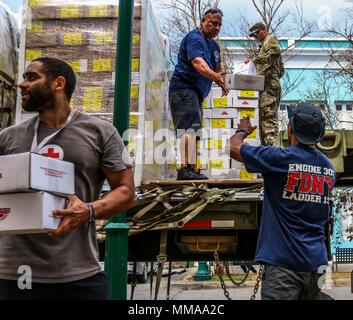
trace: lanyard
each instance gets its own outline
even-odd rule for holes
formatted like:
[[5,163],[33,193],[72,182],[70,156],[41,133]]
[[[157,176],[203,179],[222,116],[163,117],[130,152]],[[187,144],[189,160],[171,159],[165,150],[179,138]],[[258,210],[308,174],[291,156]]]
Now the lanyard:
[[40,121],[39,116],[37,118],[34,127],[34,135],[31,148],[31,152],[34,153],[38,153],[43,146],[50,140],[55,136],[68,125],[71,121],[75,112],[71,109],[70,113],[64,125],[55,132],[49,136],[48,136],[42,140],[42,141],[38,146],[37,141],[37,135]]

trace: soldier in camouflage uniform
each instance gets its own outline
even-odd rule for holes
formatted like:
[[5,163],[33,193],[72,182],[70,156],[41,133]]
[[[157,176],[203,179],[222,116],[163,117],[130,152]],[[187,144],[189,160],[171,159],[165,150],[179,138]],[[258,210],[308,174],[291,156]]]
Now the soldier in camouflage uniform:
[[246,60],[245,63],[252,61],[256,64],[258,75],[265,75],[265,80],[264,91],[260,93],[259,110],[259,120],[262,145],[272,145],[276,138],[278,131],[278,108],[281,97],[281,88],[280,79],[284,74],[284,67],[282,58],[280,45],[275,37],[268,34],[266,26],[262,22],[258,22],[250,28],[250,36],[255,38],[256,41],[260,43],[258,52],[255,57]]

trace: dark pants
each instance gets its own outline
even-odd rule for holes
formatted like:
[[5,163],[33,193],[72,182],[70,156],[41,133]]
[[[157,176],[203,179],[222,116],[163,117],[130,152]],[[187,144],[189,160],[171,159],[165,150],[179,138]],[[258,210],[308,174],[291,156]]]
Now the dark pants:
[[319,298],[320,290],[318,286],[318,282],[321,275],[323,275],[315,271],[311,272],[300,272],[287,269],[267,264],[265,264],[262,276],[261,295],[262,300],[318,300]]
[[191,88],[179,89],[169,88],[169,102],[173,120],[175,128],[181,130],[186,130],[191,129],[196,132],[202,128],[203,111],[202,104],[203,100],[201,101],[198,96],[197,92]]
[[109,284],[107,275],[103,272],[100,272],[90,277],[80,280],[64,283],[42,283],[32,282],[32,289],[19,289],[18,284],[16,280],[8,280],[0,279],[0,300],[108,300],[109,296],[108,292],[109,290]]

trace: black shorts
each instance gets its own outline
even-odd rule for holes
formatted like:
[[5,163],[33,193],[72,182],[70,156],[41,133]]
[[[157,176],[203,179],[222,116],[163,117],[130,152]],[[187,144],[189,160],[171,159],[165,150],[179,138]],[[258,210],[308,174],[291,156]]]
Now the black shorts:
[[197,93],[195,90],[188,88],[181,89],[169,88],[169,102],[175,129],[180,130],[188,130],[193,129],[195,132],[202,129],[202,124],[203,112],[202,101],[200,101]]
[[319,278],[324,275],[314,271],[310,272],[300,272],[267,264],[265,264],[263,274],[262,272],[261,300],[318,300],[320,292],[319,283]]

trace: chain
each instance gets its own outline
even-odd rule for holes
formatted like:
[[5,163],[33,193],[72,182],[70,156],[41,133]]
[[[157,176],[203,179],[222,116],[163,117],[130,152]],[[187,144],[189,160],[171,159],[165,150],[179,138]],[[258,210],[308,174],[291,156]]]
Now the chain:
[[260,282],[263,269],[264,266],[262,265],[260,265],[259,272],[258,276],[256,280],[256,285],[255,285],[253,293],[250,299],[251,300],[255,300],[256,295],[258,291]]
[[232,300],[229,295],[229,293],[226,287],[225,283],[223,279],[223,269],[220,263],[217,250],[215,250],[214,255],[216,267],[215,269],[215,273],[219,276],[221,284],[222,289],[224,290],[224,294],[228,300]]
[[229,262],[227,261],[228,262],[224,262],[225,267],[227,275],[232,283],[237,286],[244,284],[247,279],[248,278],[251,266],[251,264],[248,265],[248,267],[247,271],[244,276],[244,277],[240,282],[236,282],[232,277],[229,270]]

